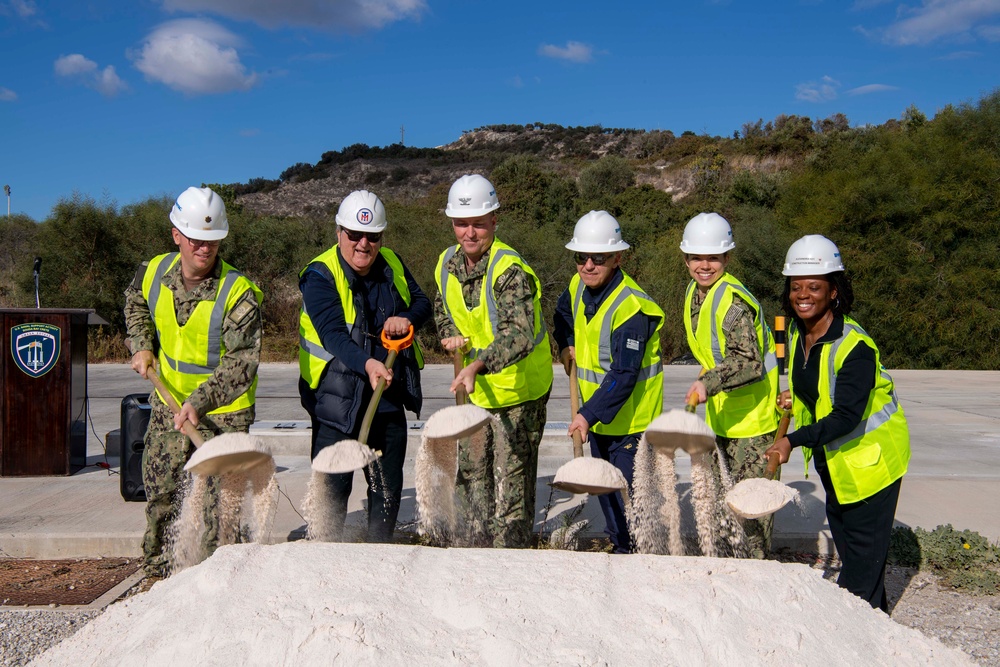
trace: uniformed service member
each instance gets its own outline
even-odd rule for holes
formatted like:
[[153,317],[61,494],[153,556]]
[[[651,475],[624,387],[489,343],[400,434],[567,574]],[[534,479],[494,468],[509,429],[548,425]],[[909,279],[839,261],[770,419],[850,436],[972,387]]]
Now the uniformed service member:
[[[559,299],[556,310],[554,334],[566,372],[570,373],[570,361],[575,359],[577,370],[569,382],[578,382],[583,403],[569,427],[570,436],[575,432],[589,441],[592,456],[609,461],[622,472],[631,489],[635,456],[639,440],[649,423],[663,410],[663,372],[660,354],[660,332],[664,319],[663,310],[620,268],[622,252],[630,246],[623,239],[618,221],[606,211],[591,211],[577,222],[572,240],[565,247],[573,253],[577,273]],[[606,529],[615,553],[629,553],[635,548],[628,529],[622,494],[618,492],[597,497],[606,521]]]
[[[125,315],[133,369],[145,378],[156,360],[163,383],[181,406],[181,413],[175,417],[156,391],[149,397],[152,409],[142,460],[143,481],[147,498],[147,526],[143,541],[143,568],[149,576],[169,575],[170,564],[165,542],[167,527],[180,510],[180,488],[187,476],[183,468],[195,447],[179,429],[186,420],[196,426],[205,439],[224,432],[247,432],[254,419],[255,393],[261,346],[261,291],[249,279],[218,257],[219,245],[229,232],[224,201],[209,188],[190,187],[178,197],[169,215],[177,251],[157,256],[141,265],[126,292]],[[218,543],[218,516],[214,510],[218,491],[213,478],[204,510],[206,525],[202,547],[209,554]]]
[[[706,421],[716,434],[720,452],[735,484],[745,479],[764,477],[767,463],[764,453],[773,443],[778,420],[775,404],[778,388],[778,374],[774,340],[759,303],[741,282],[726,271],[730,251],[735,248],[730,223],[717,213],[700,213],[687,223],[680,246],[692,281],[687,288],[684,315],[688,344],[704,372],[689,388],[686,398],[696,397],[698,403],[706,403]],[[774,515],[745,521],[743,526],[750,557],[761,559],[769,554]]]
[[493,184],[480,175],[464,175],[451,186],[445,213],[451,219],[457,242],[441,254],[435,272],[438,291],[434,304],[435,321],[445,350],[464,350],[464,365],[450,387],[453,393],[463,384],[472,403],[490,411],[498,419],[489,426],[485,451],[473,455],[467,447],[460,450],[457,485],[460,502],[471,515],[471,533],[498,547],[529,547],[534,517],[538,451],[546,418],[546,403],[552,386],[553,368],[548,337],[541,310],[541,288],[539,278],[518,253],[495,236],[499,203]]
[[[379,340],[383,331],[391,338],[400,338],[431,320],[431,303],[397,254],[383,245],[383,235],[388,226],[385,208],[378,196],[364,189],[346,195],[336,214],[337,244],[309,262],[299,275],[303,302],[300,314],[300,399],[311,418],[313,459],[323,448],[344,440],[358,438],[365,413],[380,379],[387,381],[374,417],[367,443],[381,455],[377,461],[363,469],[367,483],[368,517],[367,539],[372,542],[391,542],[394,533],[401,500],[407,440],[406,408],[419,415],[422,399],[419,370],[423,362],[418,342],[403,350],[389,370],[385,365],[389,353]],[[342,531],[353,486],[354,472],[323,475],[331,500],[329,531],[335,535]]]

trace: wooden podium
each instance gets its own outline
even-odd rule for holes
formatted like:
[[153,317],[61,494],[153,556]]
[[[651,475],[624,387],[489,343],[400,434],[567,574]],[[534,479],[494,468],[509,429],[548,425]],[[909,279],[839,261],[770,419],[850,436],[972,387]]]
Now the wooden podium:
[[0,476],[39,476],[70,475],[86,465],[87,439],[87,350],[88,320],[100,321],[91,309],[0,309],[3,336],[0,359]]

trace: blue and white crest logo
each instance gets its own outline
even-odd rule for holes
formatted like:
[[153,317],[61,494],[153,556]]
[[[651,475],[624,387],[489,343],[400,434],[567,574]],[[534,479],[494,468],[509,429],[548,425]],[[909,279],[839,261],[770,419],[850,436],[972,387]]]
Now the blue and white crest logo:
[[11,327],[11,352],[16,365],[24,372],[32,377],[40,377],[52,369],[60,354],[61,342],[61,329],[57,326],[40,323],[26,323]]

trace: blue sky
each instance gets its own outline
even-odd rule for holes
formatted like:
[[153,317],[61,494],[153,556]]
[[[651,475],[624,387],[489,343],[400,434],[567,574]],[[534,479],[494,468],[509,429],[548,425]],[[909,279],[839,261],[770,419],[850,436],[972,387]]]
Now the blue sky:
[[730,135],[746,122],[790,113],[820,118],[843,112],[853,125],[885,122],[914,104],[930,117],[945,104],[974,103],[1000,85],[1000,0],[915,0],[907,4],[877,0],[811,0],[764,3],[743,0],[633,1],[327,0],[86,0],[79,2],[0,0],[0,184],[11,185],[11,210],[43,221],[57,201],[77,193],[123,205],[155,195],[175,196],[186,187],[204,182],[244,182],[253,177],[275,178],[294,162],[316,162],[322,153],[356,143],[386,145],[399,141],[404,126],[406,145],[435,146],[455,141],[463,131],[487,124],[535,122],[639,128]]

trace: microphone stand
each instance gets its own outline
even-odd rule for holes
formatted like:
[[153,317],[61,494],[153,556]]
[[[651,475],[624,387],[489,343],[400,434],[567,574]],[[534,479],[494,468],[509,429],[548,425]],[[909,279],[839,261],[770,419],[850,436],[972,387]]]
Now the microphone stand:
[[33,273],[34,273],[35,292],[36,300],[36,309],[40,309],[39,288],[39,282],[41,258],[39,257],[35,259],[34,269]]

